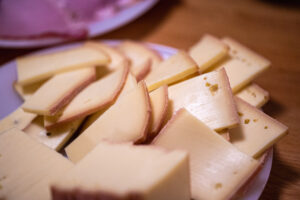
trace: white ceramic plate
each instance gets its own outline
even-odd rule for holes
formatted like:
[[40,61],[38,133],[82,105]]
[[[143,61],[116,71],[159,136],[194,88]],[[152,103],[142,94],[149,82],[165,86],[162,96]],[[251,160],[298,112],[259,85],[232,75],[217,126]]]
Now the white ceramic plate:
[[[88,27],[88,38],[89,38],[104,34],[125,25],[139,17],[153,7],[159,0],[146,0],[137,3],[119,12],[115,15],[107,19],[96,22],[91,23]],[[0,47],[11,48],[31,48],[42,47],[61,43],[71,41],[65,38],[53,37],[45,37],[47,38],[27,39],[14,40],[6,39],[0,39]]]
[[[23,103],[21,99],[14,90],[12,84],[17,78],[16,65],[15,60],[0,66],[0,119],[1,119],[10,113]],[[262,168],[256,176],[253,181],[250,185],[245,195],[242,199],[245,200],[258,200],[268,180],[271,169],[272,164],[273,152],[272,148],[267,154],[265,162]],[[154,44],[148,44],[151,48],[159,52],[164,59],[172,55],[178,51],[173,48],[165,46]],[[82,43],[72,43],[74,44],[65,45],[57,47],[51,48],[36,52],[33,54],[39,54],[56,51],[64,49],[72,48],[72,47],[80,45]],[[110,45],[115,45],[121,42],[120,41],[112,40],[106,40],[102,41]]]

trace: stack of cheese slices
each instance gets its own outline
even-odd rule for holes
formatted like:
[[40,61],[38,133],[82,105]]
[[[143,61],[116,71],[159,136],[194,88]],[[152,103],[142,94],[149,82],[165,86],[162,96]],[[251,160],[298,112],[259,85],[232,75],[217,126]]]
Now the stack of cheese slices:
[[[130,41],[125,41],[115,46],[90,41],[73,48],[52,53],[17,58],[18,79],[14,84],[14,88],[25,102],[15,111],[0,121],[0,199],[126,199],[165,200],[212,199],[216,200],[235,198],[240,195],[264,163],[265,153],[273,144],[287,134],[287,127],[264,113],[261,108],[269,99],[269,93],[251,81],[271,66],[269,61],[231,38],[218,39],[210,35],[206,35],[187,51],[180,50],[169,58],[163,60],[158,52],[141,43]],[[67,158],[59,153],[62,149],[66,152]]]

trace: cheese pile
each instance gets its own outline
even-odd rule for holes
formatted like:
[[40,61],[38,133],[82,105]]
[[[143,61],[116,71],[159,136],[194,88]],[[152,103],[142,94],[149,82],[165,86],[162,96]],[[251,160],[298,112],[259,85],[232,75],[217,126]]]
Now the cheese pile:
[[[168,199],[229,199],[239,195],[241,189],[260,168],[264,160],[264,153],[282,137],[287,134],[287,127],[264,113],[261,108],[269,99],[269,93],[251,81],[271,66],[269,61],[231,38],[218,39],[210,35],[206,35],[187,51],[181,50],[163,61],[159,53],[146,45],[131,41],[125,41],[113,47],[99,42],[87,42],[80,46],[57,52],[39,55],[21,57],[17,59],[18,80],[14,83],[14,88],[25,102],[15,111],[0,121],[0,199],[30,199],[34,198],[43,199]],[[65,150],[68,159],[55,152]]]

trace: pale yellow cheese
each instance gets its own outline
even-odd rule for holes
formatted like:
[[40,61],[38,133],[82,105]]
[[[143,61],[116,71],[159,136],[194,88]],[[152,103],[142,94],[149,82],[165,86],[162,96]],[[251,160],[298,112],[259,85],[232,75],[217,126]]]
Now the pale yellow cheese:
[[14,128],[14,127],[19,129],[22,130],[28,126],[34,119],[37,115],[33,113],[30,113],[24,112],[22,108],[20,107],[0,121],[0,133],[9,129]]
[[190,157],[191,183],[192,198],[196,200],[209,199],[216,199],[220,200],[230,199],[248,179],[255,171],[259,164],[256,160],[238,150],[232,145],[184,109],[180,109],[176,114],[168,123],[155,139],[152,144],[170,149],[177,149],[188,150]]
[[232,144],[245,153],[256,158],[263,154],[263,152],[273,145],[287,133],[288,128],[284,125],[267,115],[258,109],[238,98],[236,98],[236,103],[237,107],[240,117],[241,122],[239,127],[230,130],[230,136]]
[[265,90],[256,84],[255,83],[251,83],[251,84],[247,86],[237,93],[236,96],[240,98],[255,107],[260,108],[267,103],[270,97],[268,91]]
[[71,122],[68,123],[57,128],[50,130],[52,131],[47,131],[44,127],[44,118],[41,116],[39,116],[26,127],[23,131],[28,135],[32,137],[36,140],[57,151],[59,151],[68,141],[75,132],[83,120],[81,119]]
[[1,187],[0,192],[0,199],[13,199],[31,200],[36,199],[51,200],[50,191],[48,185],[56,178],[61,177],[64,173],[72,168],[73,164],[61,155],[42,144],[41,144],[30,137],[23,132],[16,129],[12,129],[0,135],[0,183]]
[[199,42],[195,44],[191,47],[189,51],[189,55],[194,59],[198,66],[200,72],[204,72],[207,70],[227,55],[229,49],[227,45],[219,40],[219,39],[211,35],[204,35]]
[[104,113],[77,138],[70,144],[65,148],[67,154],[70,160],[74,162],[78,162],[81,159],[88,153],[101,141],[106,140],[116,142],[141,142],[145,140],[147,131],[148,130],[151,112],[151,107],[148,93],[144,82],[142,80],[136,89],[130,92],[112,106]]
[[79,92],[96,79],[96,73],[95,68],[85,68],[83,69],[79,69],[72,71],[58,74],[54,76],[45,83],[29,98],[25,102],[22,107],[25,111],[35,113],[41,115],[54,115],[58,112],[74,98]]
[[122,67],[129,64],[129,61],[127,57],[117,49],[103,43],[94,41],[90,41],[83,44],[86,46],[97,49],[104,52],[108,55],[110,59],[110,64],[109,62],[106,66],[111,70],[114,70],[120,67]]
[[155,69],[151,71],[145,79],[149,92],[163,85],[168,85],[178,81],[190,75],[195,73],[198,70],[197,65],[193,59],[185,52],[183,51],[179,51],[179,52],[167,59],[160,63]]
[[85,67],[93,67],[97,65],[103,65],[108,64],[109,60],[108,56],[104,53],[89,47],[83,46],[57,52],[44,54],[40,55],[35,55],[17,58],[18,83],[22,85],[30,84],[36,82],[38,82],[42,80],[50,77],[58,73],[78,68]]
[[151,134],[150,137],[154,137],[157,134],[161,127],[163,123],[167,113],[168,109],[169,98],[168,97],[168,88],[167,86],[163,86],[153,91],[149,94],[152,111],[150,122],[149,134]]
[[239,123],[239,119],[230,87],[226,74],[224,70],[219,71],[207,73],[185,81],[179,83],[169,87],[168,89],[170,102],[169,117],[176,111],[183,107],[185,108],[200,120],[207,124],[211,128],[216,130],[220,130],[226,128],[230,128],[235,126]]
[[94,82],[88,86],[77,95],[63,110],[57,118],[57,116],[51,117],[45,117],[45,128],[49,129],[58,125],[64,123],[75,120],[96,112],[102,109],[113,102],[116,98],[120,92],[126,80],[128,74],[129,68],[127,67],[123,67],[119,69],[99,80]]
[[183,151],[166,151],[157,147],[149,146],[135,146],[127,144],[118,144],[100,143],[84,158],[71,170],[57,182],[53,184],[53,191],[54,197],[67,197],[76,199],[78,193],[72,192],[75,188],[82,193],[81,198],[85,199],[89,196],[92,199],[107,199],[104,197],[114,196],[114,199],[130,199],[127,197],[140,197],[136,199],[151,200],[164,200],[168,199],[177,200],[190,200],[190,195],[189,170],[188,157],[187,153]]
[[35,83],[27,85],[21,85],[17,82],[16,81],[13,85],[15,90],[22,99],[25,100],[29,99],[46,81],[47,80],[45,80]]

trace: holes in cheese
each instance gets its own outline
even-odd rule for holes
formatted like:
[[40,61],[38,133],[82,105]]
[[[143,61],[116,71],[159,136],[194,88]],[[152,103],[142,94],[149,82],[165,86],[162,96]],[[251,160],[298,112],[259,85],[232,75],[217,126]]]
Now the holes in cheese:
[[66,124],[50,131],[47,131],[44,127],[44,120],[43,116],[38,116],[35,120],[30,123],[23,131],[27,134],[32,137],[36,140],[57,151],[59,151],[68,141],[77,129],[83,120],[84,119],[80,119]]
[[37,115],[33,113],[30,113],[24,112],[22,108],[20,107],[13,112],[0,121],[0,133],[9,129],[14,128],[14,127],[19,129],[22,130],[28,126],[34,119]]
[[28,99],[43,85],[47,80],[42,80],[42,81],[35,83],[27,85],[21,85],[17,82],[14,82],[13,85],[15,90],[18,94],[24,101]]
[[239,122],[237,112],[231,90],[225,70],[221,70],[219,71],[207,73],[171,86],[168,88],[169,94],[169,98],[171,101],[171,105],[169,111],[169,117],[176,111],[181,108],[185,108],[200,120],[207,124],[211,128],[216,130],[220,130],[226,128],[230,128],[236,126]]
[[0,173],[0,178],[5,177],[5,179],[0,181],[1,186],[0,193],[0,199],[51,199],[49,187],[49,184],[73,167],[73,164],[61,155],[42,144],[41,144],[30,137],[23,132],[16,129],[12,129],[0,135],[0,164],[1,168]]
[[190,75],[195,73],[198,70],[197,65],[193,59],[185,52],[183,51],[179,51],[179,52],[167,59],[160,63],[155,69],[151,71],[145,79],[145,81],[147,85],[149,91],[151,91],[163,85],[168,85],[185,78],[186,77]]
[[130,41],[126,41],[122,43],[116,48],[119,50],[129,58],[130,62],[131,69],[131,73],[136,77],[137,81],[139,81],[143,79],[150,72],[151,68],[161,62],[161,58],[160,55],[153,50],[150,49],[145,45],[141,43]]
[[177,150],[175,151],[169,151],[153,146],[135,146],[128,144],[111,144],[101,142],[84,158],[70,171],[54,183],[51,190],[53,200],[69,198],[76,199],[80,198],[85,199],[141,199],[154,200],[161,199],[184,200],[190,200],[190,195],[189,172],[188,156],[186,152]]
[[88,153],[101,141],[106,140],[116,142],[126,142],[139,143],[143,142],[146,138],[150,120],[151,112],[151,108],[150,101],[147,89],[144,82],[142,80],[136,88],[123,97],[113,105],[104,113],[91,125],[77,138],[69,145],[65,149],[68,156],[70,160],[76,163],[84,157]]
[[200,41],[192,46],[189,51],[189,55],[194,59],[198,66],[200,72],[204,72],[214,65],[216,63],[227,55],[229,49],[227,45],[218,39],[211,35],[206,34],[202,37]]
[[255,171],[259,164],[258,162],[247,155],[239,151],[232,145],[184,109],[180,109],[167,124],[153,141],[153,145],[164,147],[168,149],[180,149],[188,151],[190,159],[192,198],[196,200],[201,199],[230,199]]
[[96,73],[95,68],[86,68],[82,69],[79,69],[72,71],[58,74],[54,76],[41,86],[30,98],[26,100],[22,107],[25,111],[35,113],[42,115],[55,115],[76,96],[79,92],[96,79]]
[[236,96],[240,98],[255,107],[260,108],[267,103],[270,97],[268,92],[256,84],[255,83],[251,83],[251,84],[247,86],[237,93]]
[[127,66],[119,69],[99,80],[94,82],[87,87],[83,90],[63,109],[62,113],[58,116],[52,116],[54,117],[49,116],[45,117],[45,128],[49,129],[53,128],[63,123],[69,122],[86,116],[102,109],[113,102],[116,98],[120,92],[126,80],[129,70]]
[[83,44],[86,46],[97,49],[104,52],[108,55],[110,59],[110,64],[109,62],[106,66],[111,70],[114,70],[127,65],[129,64],[129,61],[126,56],[117,49],[105,44],[98,42],[94,41],[90,41]]
[[267,115],[258,109],[238,98],[235,98],[238,111],[240,114],[240,126],[233,129],[229,130],[232,144],[238,148],[238,149],[255,158],[259,157],[266,150],[282,137],[287,134],[288,128],[284,125],[272,118]]
[[167,114],[169,100],[168,95],[168,87],[165,85],[153,91],[149,94],[150,98],[151,105],[152,111],[150,122],[150,127],[148,133],[149,138],[154,138],[159,131],[162,125]]
[[58,73],[78,68],[85,67],[93,67],[97,65],[103,65],[109,63],[109,58],[104,53],[89,47],[84,46],[75,48],[58,52],[23,57],[17,58],[18,83],[22,85],[30,84],[50,77]]

